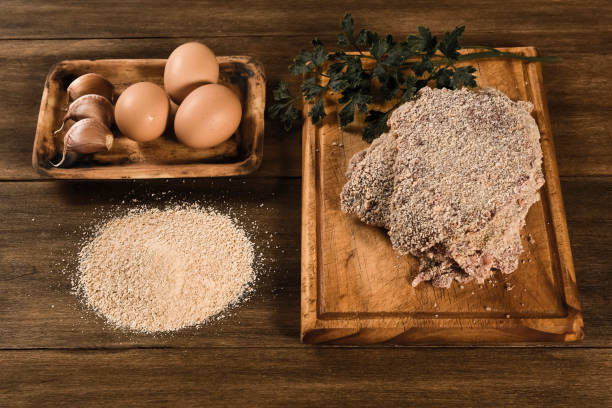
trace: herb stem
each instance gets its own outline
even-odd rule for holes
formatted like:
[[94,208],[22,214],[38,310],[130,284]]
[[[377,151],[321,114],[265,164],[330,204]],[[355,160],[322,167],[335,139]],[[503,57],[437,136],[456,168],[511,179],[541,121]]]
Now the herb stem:
[[559,62],[563,60],[558,57],[533,57],[516,54],[507,52],[495,51],[488,51],[486,52],[480,52],[468,54],[461,55],[456,59],[459,61],[471,60],[475,59],[496,58],[502,58],[515,59],[532,62]]
[[360,56],[360,57],[368,59],[372,59],[375,60],[377,59],[373,56],[365,54],[360,51],[359,50]]
[[359,47],[354,43],[352,44],[355,49],[360,55],[362,58],[366,58],[367,57]]
[[462,44],[461,48],[466,49],[485,49],[494,52],[498,52],[498,50],[496,48],[488,46],[481,45],[463,46]]
[[[464,54],[458,57],[458,61],[465,61],[475,59],[498,58],[516,59],[531,62],[558,62],[562,61],[562,58],[556,57],[534,57],[506,52],[496,51],[489,51],[485,52],[481,52],[466,54]],[[448,64],[448,59],[444,58],[440,59],[430,60],[433,65],[443,65]],[[400,65],[401,69],[410,69],[414,63]],[[475,50],[483,47],[473,47]],[[471,47],[462,47],[465,48],[473,48]]]

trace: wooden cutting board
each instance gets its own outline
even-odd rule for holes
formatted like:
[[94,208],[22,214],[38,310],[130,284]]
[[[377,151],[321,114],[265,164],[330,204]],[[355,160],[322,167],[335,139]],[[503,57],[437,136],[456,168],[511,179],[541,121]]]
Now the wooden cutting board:
[[[517,271],[509,275],[497,274],[486,283],[453,284],[450,289],[435,288],[425,282],[414,288],[411,284],[419,264],[410,256],[398,256],[393,250],[385,231],[365,224],[341,212],[339,196],[345,181],[345,171],[352,155],[368,146],[361,139],[362,121],[343,131],[337,127],[337,112],[331,110],[323,125],[315,127],[306,119],[303,130],[303,158],[301,338],[304,343],[364,344],[387,342],[397,344],[497,343],[553,341],[574,341],[583,338],[583,323],[574,272],[540,64],[503,59],[473,61],[479,85],[497,88],[514,100],[525,100],[533,103],[535,117],[541,133],[545,185],[540,189],[541,198],[530,210],[522,233],[524,250]],[[506,48],[532,57],[538,54],[535,47]],[[329,101],[330,110],[337,105]]]

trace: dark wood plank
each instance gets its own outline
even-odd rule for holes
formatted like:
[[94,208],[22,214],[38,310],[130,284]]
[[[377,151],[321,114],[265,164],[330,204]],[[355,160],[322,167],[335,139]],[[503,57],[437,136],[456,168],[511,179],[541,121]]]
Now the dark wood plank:
[[612,404],[612,350],[573,349],[557,350],[511,349],[361,349],[307,348],[298,353],[287,349],[263,349],[76,351],[0,351],[3,368],[0,373],[0,405],[57,406],[263,406],[314,406],[341,407],[357,405],[361,407],[400,406],[436,407],[449,406],[585,407],[604,407]]
[[[242,180],[157,181],[101,182],[0,182],[0,335],[0,348],[159,347],[299,347],[300,297],[300,179],[257,178]],[[172,335],[155,337],[119,332],[105,326],[102,320],[85,311],[77,298],[70,293],[70,279],[75,266],[74,256],[79,247],[80,228],[92,225],[116,206],[125,209],[133,204],[132,199],[157,205],[166,201],[157,201],[166,190],[178,199],[187,201],[206,200],[223,209],[228,204],[239,209],[239,217],[253,233],[254,240],[262,246],[262,275],[253,298],[235,311],[232,317],[198,330],[189,329]],[[562,183],[580,297],[583,308],[586,338],[572,347],[612,346],[612,307],[609,300],[612,285],[609,275],[612,265],[611,239],[612,219],[608,204],[612,199],[612,180],[596,182],[575,181]],[[257,221],[257,231],[249,226],[251,221]]]
[[[268,83],[268,101],[272,100],[271,89],[279,80],[294,80],[288,74],[286,68],[292,56],[309,41],[310,37],[287,38],[269,37],[250,37],[246,38],[186,38],[123,40],[0,41],[0,63],[3,69],[3,85],[0,91],[0,110],[4,113],[0,118],[0,180],[35,179],[41,177],[31,167],[31,154],[42,90],[46,74],[53,64],[63,59],[128,58],[165,58],[173,48],[186,41],[194,39],[206,42],[220,55],[252,55],[264,64]],[[608,51],[608,45],[603,36],[541,36],[530,34],[511,34],[500,31],[494,34],[483,32],[470,34],[470,42],[497,45],[537,45],[544,55],[558,55],[567,59],[565,63],[544,65],[544,79],[561,176],[612,174],[612,142],[608,130],[612,125],[612,100],[608,96],[608,75],[601,67],[612,63],[612,55]],[[275,120],[265,120],[264,161],[256,176],[299,176],[301,171],[301,147],[299,129],[286,134]],[[333,42],[333,36],[323,39]]]
[[[561,182],[562,189],[578,287],[583,313],[585,319],[586,337],[593,336],[607,336],[605,332],[612,333],[612,303],[609,298],[612,291],[612,281],[609,276],[612,271],[612,213],[610,205],[612,198],[612,182],[607,178],[602,180],[587,182]],[[612,341],[606,341],[605,344],[612,345]]]
[[[157,346],[161,345],[204,346],[299,345],[299,233],[300,179],[268,179],[258,178],[245,180],[235,179],[171,181],[164,180],[125,182],[60,182],[0,183],[0,293],[0,348],[45,347]],[[81,227],[92,226],[113,208],[128,208],[141,203],[163,207],[170,199],[189,202],[201,202],[226,212],[232,208],[258,248],[260,278],[256,285],[256,293],[228,319],[197,330],[190,329],[168,336],[158,337],[125,333],[106,327],[103,320],[85,311],[79,301],[71,292],[71,278],[76,268],[75,260],[82,234]]]
[[310,0],[295,1],[268,0],[217,2],[213,0],[194,2],[186,0],[174,1],[170,4],[149,2],[145,0],[81,2],[77,0],[49,2],[42,0],[10,0],[4,2],[3,12],[0,18],[0,38],[52,38],[141,37],[220,36],[322,34],[333,34],[340,18],[347,11],[351,11],[357,20],[372,29],[397,31],[415,29],[418,24],[427,25],[436,30],[448,29],[455,25],[465,23],[474,31],[499,32],[555,33],[561,30],[577,33],[586,28],[595,32],[611,32],[609,24],[612,8],[609,2],[602,0],[579,3],[569,0],[550,2],[535,2],[527,0],[505,1],[502,8],[497,1],[464,0],[460,2],[449,0],[435,2],[418,0],[408,3],[398,0],[373,0],[363,3],[344,0],[324,3]]

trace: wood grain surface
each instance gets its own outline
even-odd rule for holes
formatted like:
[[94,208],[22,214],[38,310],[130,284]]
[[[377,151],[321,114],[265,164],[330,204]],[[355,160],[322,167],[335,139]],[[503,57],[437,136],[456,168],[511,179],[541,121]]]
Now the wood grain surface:
[[612,368],[612,350],[606,349],[596,354],[587,349],[406,349],[312,348],[301,350],[251,348],[245,357],[245,349],[179,350],[164,349],[27,351],[0,352],[4,367],[0,374],[0,405],[11,405],[16,401],[33,406],[46,406],[61,401],[71,405],[102,406],[259,406],[272,407],[303,406],[315,407],[378,406],[407,406],[430,407],[464,406],[559,407],[571,406],[572,401],[583,401],[583,406],[596,407],[610,406],[612,399],[607,391],[600,388]]
[[[54,2],[6,0],[0,14],[0,60],[2,84],[0,91],[0,187],[0,406],[200,405],[293,406],[399,405],[430,406],[609,406],[612,402],[612,308],[610,304],[612,261],[612,136],[612,105],[607,68],[611,63],[612,5],[607,1],[453,1],[427,2],[371,1],[360,4],[354,2],[276,1],[227,2],[63,1]],[[166,58],[173,48],[188,40],[204,41],[220,55],[251,55],[264,63],[269,90],[281,79],[293,80],[285,71],[290,59],[316,35],[332,44],[339,20],[345,11],[352,11],[358,25],[400,36],[413,32],[418,24],[429,25],[436,33],[466,23],[468,44],[499,46],[535,45],[543,55],[563,56],[564,63],[543,65],[543,72],[586,331],[586,340],[568,345],[533,343],[519,346],[439,348],[421,347],[393,348],[310,347],[299,344],[301,140],[298,128],[287,134],[275,121],[265,120],[264,162],[255,176],[244,179],[104,182],[61,182],[44,179],[32,170],[30,158],[43,82],[52,65],[64,59],[113,58]],[[235,310],[230,318],[199,330],[190,329],[168,336],[142,336],[114,331],[85,309],[70,292],[70,278],[84,227],[97,223],[115,209],[126,210],[135,200],[161,206],[164,190],[180,200],[224,202],[243,210],[239,218],[261,224],[255,239],[263,248],[262,275],[253,298]]]

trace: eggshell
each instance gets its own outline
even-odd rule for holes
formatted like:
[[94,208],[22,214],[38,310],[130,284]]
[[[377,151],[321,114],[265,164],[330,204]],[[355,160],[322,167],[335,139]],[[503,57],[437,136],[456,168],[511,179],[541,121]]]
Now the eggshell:
[[219,75],[219,66],[215,54],[206,46],[197,42],[190,42],[181,45],[172,52],[166,63],[164,71],[164,87],[174,102],[180,105],[190,92],[204,84],[217,83]]
[[179,106],[170,99],[170,116],[173,117],[175,116]]
[[162,135],[166,127],[167,122],[170,109],[170,105],[168,97],[164,90],[159,86],[150,82],[139,82],[128,87],[119,97],[115,106],[115,121],[122,134],[131,139],[140,142],[144,142],[152,140]]
[[215,84],[211,84],[202,86],[191,92],[179,107],[174,122],[175,133],[179,141],[188,146],[195,148],[205,148],[217,145],[230,138],[238,128],[242,117],[242,108],[238,96],[231,90],[223,85]]
[[171,98],[169,98],[170,106],[169,114],[167,123],[166,128],[169,129],[173,129],[174,123],[174,119],[179,106],[180,105],[175,104]]

